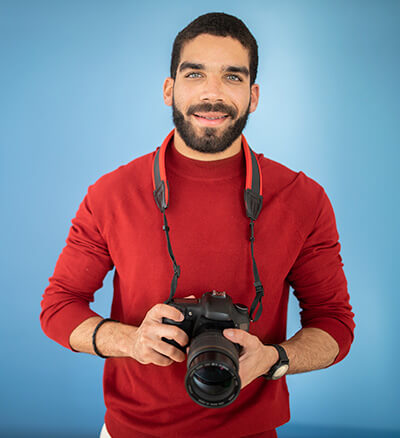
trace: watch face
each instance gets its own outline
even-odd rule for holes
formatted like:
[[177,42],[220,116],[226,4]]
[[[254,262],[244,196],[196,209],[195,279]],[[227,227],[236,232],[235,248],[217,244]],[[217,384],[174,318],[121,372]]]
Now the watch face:
[[276,380],[277,379],[281,378],[284,374],[285,375],[288,370],[289,366],[285,364],[286,365],[281,365],[274,373],[272,377],[272,379]]

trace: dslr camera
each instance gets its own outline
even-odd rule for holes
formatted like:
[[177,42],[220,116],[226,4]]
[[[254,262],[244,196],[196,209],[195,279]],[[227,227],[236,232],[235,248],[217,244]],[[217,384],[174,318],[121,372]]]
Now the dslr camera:
[[[189,338],[189,346],[185,384],[189,396],[199,405],[210,408],[214,408],[227,406],[235,400],[240,392],[241,384],[238,372],[239,364],[240,345],[232,342],[223,336],[223,330],[227,328],[236,328],[248,331],[250,322],[247,306],[240,304],[233,304],[231,297],[224,292],[205,292],[200,299],[174,299],[167,303],[183,312],[184,320],[180,323],[167,318],[163,318],[163,323],[177,326],[186,332]],[[171,344],[186,353],[186,347],[182,347],[173,340],[161,338]]]

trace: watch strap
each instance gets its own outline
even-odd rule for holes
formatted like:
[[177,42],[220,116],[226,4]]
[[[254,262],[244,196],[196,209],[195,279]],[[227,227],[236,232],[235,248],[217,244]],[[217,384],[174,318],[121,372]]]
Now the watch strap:
[[268,372],[268,373],[261,375],[268,380],[273,380],[274,373],[281,367],[287,365],[288,367],[289,363],[289,360],[285,350],[281,345],[277,344],[268,344],[268,345],[273,347],[277,350],[279,357],[277,362],[272,366]]

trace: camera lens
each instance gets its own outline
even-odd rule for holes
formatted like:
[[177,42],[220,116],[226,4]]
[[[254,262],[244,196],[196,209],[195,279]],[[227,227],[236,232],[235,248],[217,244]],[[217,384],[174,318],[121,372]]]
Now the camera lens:
[[241,384],[238,372],[238,363],[239,356],[237,347],[230,341],[224,337],[220,331],[212,330],[201,333],[192,340],[189,351],[187,364],[188,368],[185,381],[186,388],[188,393],[193,400],[201,406],[210,407],[223,407],[228,405],[236,399],[240,391]]
[[221,393],[227,390],[232,386],[233,380],[231,374],[227,371],[221,367],[211,366],[205,366],[197,370],[193,375],[193,379],[197,387],[203,391],[212,394],[216,395]]

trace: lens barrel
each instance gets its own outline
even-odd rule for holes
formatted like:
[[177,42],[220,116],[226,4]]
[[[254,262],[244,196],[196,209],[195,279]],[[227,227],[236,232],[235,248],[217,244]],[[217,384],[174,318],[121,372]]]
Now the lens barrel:
[[197,403],[202,406],[212,408],[223,407],[228,405],[236,399],[240,391],[241,383],[238,371],[239,365],[239,353],[237,347],[230,341],[224,337],[220,330],[208,330],[193,338],[189,350],[187,364],[188,369],[185,380],[186,389],[190,397]]

